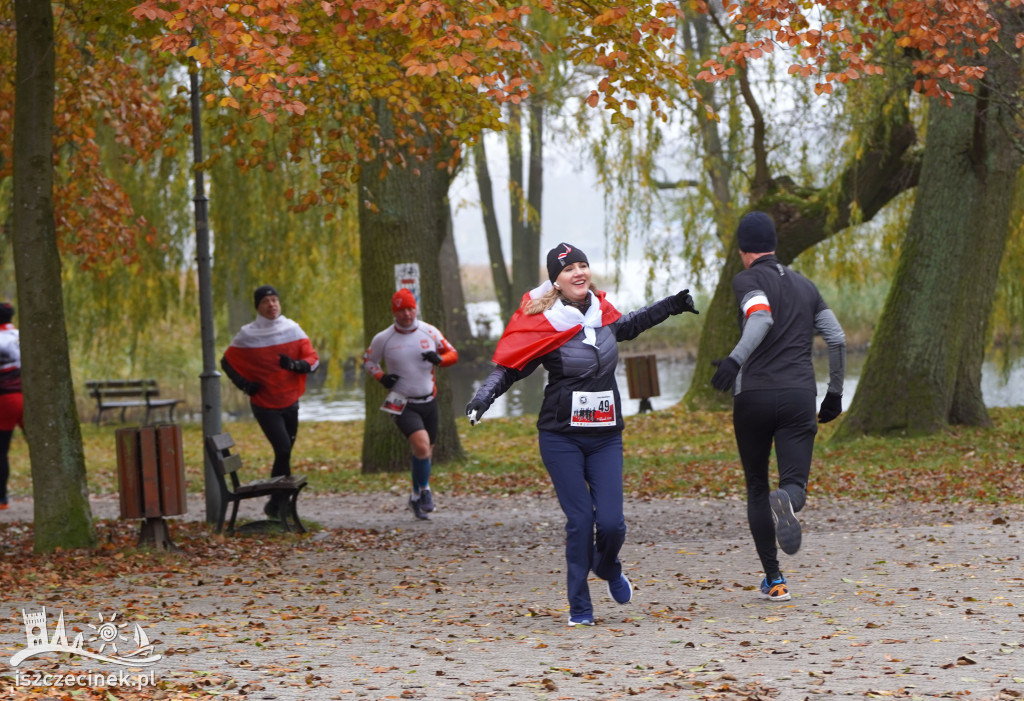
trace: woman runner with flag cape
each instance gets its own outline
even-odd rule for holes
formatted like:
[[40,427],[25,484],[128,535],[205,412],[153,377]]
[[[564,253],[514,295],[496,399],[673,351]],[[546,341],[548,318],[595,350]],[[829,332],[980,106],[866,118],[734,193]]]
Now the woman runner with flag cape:
[[618,355],[617,342],[630,340],[673,315],[688,311],[697,314],[688,289],[623,316],[591,283],[591,272],[586,255],[576,247],[562,242],[547,254],[548,281],[524,295],[519,309],[515,312],[498,343],[494,357],[496,365],[465,409],[472,425],[476,423],[498,397],[541,365],[549,374],[537,423],[540,453],[566,518],[566,574],[571,626],[595,624],[587,578],[591,572],[607,582],[609,596],[622,605],[632,599],[632,587],[617,557],[625,540],[626,526],[623,513],[622,438],[623,423],[619,392],[615,378]]

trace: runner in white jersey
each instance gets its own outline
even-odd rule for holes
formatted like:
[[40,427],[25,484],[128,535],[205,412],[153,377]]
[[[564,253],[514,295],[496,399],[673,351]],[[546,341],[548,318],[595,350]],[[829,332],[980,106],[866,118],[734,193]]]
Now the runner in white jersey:
[[435,367],[445,367],[455,364],[458,359],[457,351],[436,327],[417,319],[416,297],[407,289],[402,288],[392,297],[392,311],[395,323],[374,336],[363,357],[366,372],[390,391],[382,410],[392,414],[395,423],[409,441],[412,454],[412,489],[408,505],[418,519],[427,520],[435,507],[429,484],[432,453],[438,430],[437,392],[434,371]]

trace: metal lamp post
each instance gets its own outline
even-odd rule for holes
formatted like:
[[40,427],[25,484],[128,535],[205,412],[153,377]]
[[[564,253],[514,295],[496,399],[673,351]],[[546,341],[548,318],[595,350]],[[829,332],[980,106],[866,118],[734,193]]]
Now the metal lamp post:
[[201,376],[201,395],[204,450],[204,488],[206,507],[206,521],[211,524],[217,522],[221,504],[211,460],[206,454],[205,437],[221,433],[221,414],[220,373],[216,368],[212,289],[212,261],[208,220],[208,199],[205,194],[204,183],[203,160],[198,65],[194,62],[190,67],[191,109],[195,188],[194,203],[196,235],[196,254],[200,311],[203,370]]

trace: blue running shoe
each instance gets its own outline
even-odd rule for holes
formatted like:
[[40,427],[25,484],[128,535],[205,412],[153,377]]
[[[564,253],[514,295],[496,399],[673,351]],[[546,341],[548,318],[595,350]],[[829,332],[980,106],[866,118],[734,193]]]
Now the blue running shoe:
[[633,591],[630,580],[624,574],[620,574],[619,579],[607,581],[608,593],[618,604],[625,604],[631,601]]
[[584,626],[594,626],[594,620],[592,615],[584,614],[580,615],[573,615],[569,617],[568,624],[569,627]]
[[791,500],[787,492],[781,488],[770,492],[769,498],[773,520],[775,524],[776,539],[781,550],[785,553],[790,555],[794,554],[800,549],[802,538],[801,526],[794,513]]
[[785,578],[780,576],[779,578],[773,579],[770,584],[766,578],[760,583],[760,594],[762,598],[774,601],[787,601],[791,599]]

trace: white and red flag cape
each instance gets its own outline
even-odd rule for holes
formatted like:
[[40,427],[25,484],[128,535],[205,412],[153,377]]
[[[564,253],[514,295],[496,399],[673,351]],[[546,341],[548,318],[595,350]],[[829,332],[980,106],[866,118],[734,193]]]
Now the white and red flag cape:
[[542,296],[552,289],[552,282],[546,281],[538,287],[523,295],[519,309],[513,315],[498,342],[493,358],[494,362],[503,366],[521,370],[532,361],[561,346],[583,329],[585,333],[584,343],[594,344],[595,338],[594,329],[612,323],[621,317],[621,313],[607,300],[604,292],[590,293],[598,299],[596,305],[593,300],[586,314],[571,306],[560,303],[541,313],[527,315],[522,308],[528,301]]
[[319,357],[305,333],[297,323],[281,315],[271,321],[259,315],[254,321],[244,325],[234,337],[225,352],[224,357],[243,378],[261,383],[261,389],[251,400],[254,405],[273,409],[291,406],[305,393],[306,375],[281,368],[279,357],[283,353],[291,358],[308,361],[313,372],[319,367]]

